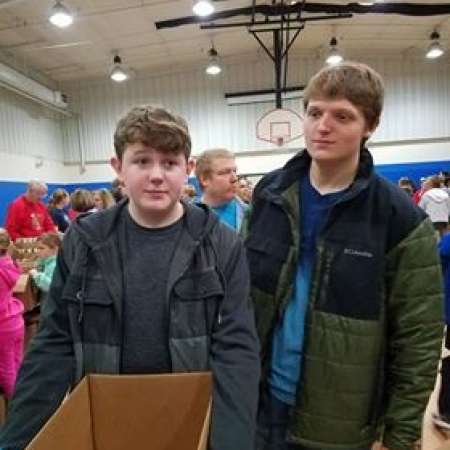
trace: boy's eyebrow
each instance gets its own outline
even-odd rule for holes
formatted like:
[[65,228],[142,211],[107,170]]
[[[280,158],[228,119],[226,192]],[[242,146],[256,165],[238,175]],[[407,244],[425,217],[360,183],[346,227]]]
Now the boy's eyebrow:
[[340,113],[344,113],[354,115],[353,109],[352,111],[350,108],[338,108],[334,110],[335,112]]
[[133,156],[138,156],[142,154],[146,154],[150,152],[150,150],[141,149],[136,151],[133,154]]
[[[332,108],[332,111],[335,113],[343,113],[350,114],[354,115],[354,111],[352,109],[344,107],[340,107],[336,108]],[[307,111],[310,110],[321,110],[324,108],[318,105],[308,105]]]
[[[149,149],[139,149],[134,152],[132,156],[135,157],[141,156],[144,155],[148,155],[153,150]],[[159,153],[163,153],[163,157],[170,158],[176,157],[176,154],[171,152],[162,152],[155,150]]]

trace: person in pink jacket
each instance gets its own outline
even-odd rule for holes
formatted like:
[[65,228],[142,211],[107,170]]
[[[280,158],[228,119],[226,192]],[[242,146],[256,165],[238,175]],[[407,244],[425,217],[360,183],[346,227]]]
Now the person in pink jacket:
[[20,271],[7,252],[11,242],[9,235],[6,230],[0,228],[0,386],[7,399],[11,397],[13,393],[17,374],[21,364],[23,356],[24,330],[24,322],[22,314],[24,308],[23,303],[12,295],[13,288],[20,275]]

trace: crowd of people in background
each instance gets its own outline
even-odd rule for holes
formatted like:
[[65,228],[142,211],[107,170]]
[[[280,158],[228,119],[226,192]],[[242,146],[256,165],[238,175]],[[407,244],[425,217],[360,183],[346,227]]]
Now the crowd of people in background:
[[450,209],[450,172],[443,171],[438,174],[434,174],[420,179],[421,184],[420,187],[416,187],[413,181],[407,177],[403,177],[398,180],[399,187],[411,197],[415,204],[424,210],[432,222],[440,237],[446,234],[449,225]]
[[[432,222],[438,236],[439,242],[438,247],[441,260],[444,283],[445,303],[445,313],[446,333],[444,344],[446,349],[450,351],[450,225],[450,172],[444,171],[420,179],[420,187],[417,187],[411,179],[407,177],[403,177],[398,180],[399,187],[411,197],[414,203],[424,210]],[[441,386],[438,399],[438,412],[433,415],[434,423],[440,428],[450,431],[450,356],[445,356],[441,363]]]

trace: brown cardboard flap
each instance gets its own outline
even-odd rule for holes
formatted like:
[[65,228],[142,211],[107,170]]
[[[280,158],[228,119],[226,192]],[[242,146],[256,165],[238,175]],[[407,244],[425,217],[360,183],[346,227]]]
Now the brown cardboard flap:
[[[90,376],[94,442],[94,450],[197,450],[206,449],[207,431],[209,424],[208,414],[212,390],[212,376],[208,373],[183,373],[183,374],[124,376],[94,375]],[[202,448],[199,443],[203,434]]]
[[26,450],[94,450],[91,429],[91,415],[89,393],[89,384],[87,379],[84,379],[71,394],[68,400],[63,402],[55,413],[32,441],[26,448]]
[[208,446],[208,441],[210,424],[212,405],[212,398],[209,403],[207,412],[204,419],[203,427],[201,433],[197,450],[207,450]]

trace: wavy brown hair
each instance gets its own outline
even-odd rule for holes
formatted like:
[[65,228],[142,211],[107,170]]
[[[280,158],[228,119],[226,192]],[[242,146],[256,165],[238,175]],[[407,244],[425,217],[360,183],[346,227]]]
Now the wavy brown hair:
[[168,152],[178,154],[182,152],[188,161],[191,151],[191,139],[189,133],[187,122],[181,117],[173,114],[161,107],[156,107],[149,105],[133,107],[118,123],[114,136],[114,144],[116,155],[121,161],[127,145],[139,142],[149,146],[161,152]]

